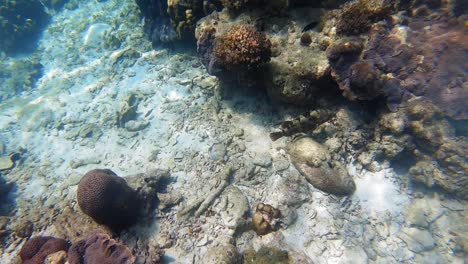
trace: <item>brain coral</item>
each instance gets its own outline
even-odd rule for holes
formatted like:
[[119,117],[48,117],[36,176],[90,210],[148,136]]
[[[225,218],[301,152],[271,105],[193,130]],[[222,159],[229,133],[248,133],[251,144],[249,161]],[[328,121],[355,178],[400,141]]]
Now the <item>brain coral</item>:
[[269,61],[271,56],[271,43],[264,34],[256,30],[253,26],[243,25],[236,25],[224,34],[220,36],[216,39],[213,52],[217,62],[229,70],[249,69],[257,67],[264,63]]
[[103,264],[131,264],[135,262],[135,258],[128,247],[117,242],[101,230],[97,230],[86,238],[75,243],[71,246],[68,252],[68,259],[70,264],[92,264],[96,263]]
[[140,202],[136,192],[128,186],[125,180],[110,170],[106,169],[96,169],[90,171],[84,175],[79,184],[77,192],[78,203],[83,212],[92,218],[98,223],[108,226],[112,229],[117,230],[127,227],[135,222],[140,212]]
[[46,236],[38,236],[32,238],[25,243],[21,249],[20,253],[20,257],[24,264],[40,264],[44,263],[45,258],[49,255],[62,250],[67,251],[70,246],[68,242],[62,239]]

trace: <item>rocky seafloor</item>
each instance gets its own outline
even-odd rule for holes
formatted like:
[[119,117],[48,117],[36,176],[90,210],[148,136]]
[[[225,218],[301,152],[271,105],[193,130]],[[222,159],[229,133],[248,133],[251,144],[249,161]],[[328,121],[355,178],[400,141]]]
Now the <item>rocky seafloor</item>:
[[[201,19],[193,30],[199,46],[182,50],[164,47],[153,47],[137,4],[132,1],[81,1],[54,14],[39,41],[37,51],[30,55],[2,58],[0,102],[0,263],[21,263],[20,250],[32,236],[51,236],[73,242],[88,239],[99,227],[107,235],[96,235],[99,239],[126,244],[136,263],[465,263],[468,244],[467,205],[468,193],[466,123],[467,73],[466,17],[454,13],[457,1],[428,1],[427,5],[391,7],[399,10],[388,14],[374,6],[361,6],[382,19],[370,16],[363,25],[352,17],[353,6],[347,5],[327,13],[320,7],[301,4],[271,7],[273,15],[265,16],[253,7],[240,12],[237,7],[248,1],[242,1]],[[80,180],[88,171],[107,168],[123,178],[146,199],[145,213],[133,225],[118,232],[95,222],[81,210],[77,196]],[[257,37],[245,24],[255,25],[270,43],[259,41],[271,49],[271,58],[247,60],[255,66],[239,71],[245,60],[229,65],[226,59],[237,60],[232,54],[215,57],[224,51],[214,39],[229,40],[231,25]],[[364,32],[354,32],[352,26],[343,22],[349,15]],[[49,257],[48,263],[65,263],[65,256]],[[304,120],[317,120],[305,129]],[[300,128],[284,126],[285,120]],[[281,137],[271,137],[279,129]]]

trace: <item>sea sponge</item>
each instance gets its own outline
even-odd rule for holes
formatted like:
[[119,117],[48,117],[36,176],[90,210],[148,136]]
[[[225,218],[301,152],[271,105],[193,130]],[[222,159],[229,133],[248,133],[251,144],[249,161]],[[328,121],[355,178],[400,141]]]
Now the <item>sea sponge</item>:
[[105,264],[132,264],[135,262],[135,258],[128,247],[110,238],[107,234],[100,230],[97,230],[86,238],[75,243],[71,246],[68,252],[68,260],[70,264],[94,263]]
[[67,251],[71,245],[65,240],[48,236],[37,236],[32,238],[25,243],[21,249],[19,254],[23,264],[40,264],[44,263],[45,258],[49,255],[62,250]]
[[256,30],[253,26],[245,25],[235,25],[227,32],[216,39],[213,51],[216,61],[227,69],[235,71],[245,69],[251,69],[259,67],[262,64],[269,61],[271,57],[271,43],[264,34]]
[[90,171],[84,175],[79,184],[77,192],[78,203],[83,212],[89,216],[95,221],[100,224],[104,224],[114,230],[120,230],[129,226],[135,222],[139,215],[141,206],[140,200],[136,192],[128,186],[125,180],[110,170],[106,169],[96,169]]
[[343,5],[341,9],[337,13],[336,33],[340,34],[353,35],[363,33],[367,31],[373,23],[385,19],[391,15],[391,6],[387,0],[355,0],[357,1],[350,2]]

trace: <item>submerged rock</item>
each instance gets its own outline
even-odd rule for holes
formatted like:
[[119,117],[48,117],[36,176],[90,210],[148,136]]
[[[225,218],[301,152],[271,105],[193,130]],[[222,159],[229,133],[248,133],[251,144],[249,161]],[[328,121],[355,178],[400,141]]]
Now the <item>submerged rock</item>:
[[200,263],[211,264],[233,264],[242,263],[242,257],[235,246],[230,243],[225,243],[210,247],[207,252],[202,258]]
[[0,171],[5,170],[7,170],[13,168],[14,164],[14,163],[9,156],[3,156],[1,157],[0,158]]
[[356,187],[352,178],[348,173],[343,165],[336,161],[332,161],[330,154],[326,147],[322,145],[310,138],[306,137],[302,137],[292,143],[288,150],[292,162],[298,170],[306,179],[310,183],[316,188],[328,193],[338,195],[350,195],[355,191]]

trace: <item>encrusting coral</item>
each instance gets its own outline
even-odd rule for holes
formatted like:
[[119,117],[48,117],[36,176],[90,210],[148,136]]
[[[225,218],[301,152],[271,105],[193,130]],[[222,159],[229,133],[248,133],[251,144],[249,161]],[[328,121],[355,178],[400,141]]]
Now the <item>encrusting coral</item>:
[[136,222],[140,212],[141,205],[140,200],[136,192],[128,186],[125,180],[110,170],[106,169],[96,169],[90,171],[84,175],[79,184],[77,192],[78,203],[83,212],[89,216],[95,221],[100,224],[104,224],[114,230],[120,230],[127,227]]

